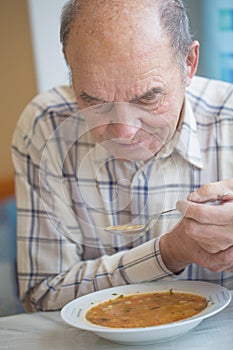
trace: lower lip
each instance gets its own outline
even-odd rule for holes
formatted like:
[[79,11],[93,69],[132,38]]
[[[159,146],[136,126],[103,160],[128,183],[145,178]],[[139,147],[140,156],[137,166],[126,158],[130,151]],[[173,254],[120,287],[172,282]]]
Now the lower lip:
[[122,147],[132,149],[138,146],[143,146],[141,145],[145,144],[146,140],[145,138],[144,140],[136,141],[130,143],[120,142],[116,140],[110,140],[110,142],[112,142],[116,144],[120,147]]

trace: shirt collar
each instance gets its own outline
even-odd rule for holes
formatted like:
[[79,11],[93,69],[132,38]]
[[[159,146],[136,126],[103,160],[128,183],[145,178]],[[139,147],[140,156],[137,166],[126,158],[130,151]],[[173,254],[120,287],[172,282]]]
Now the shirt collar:
[[190,163],[199,168],[203,168],[203,163],[201,155],[200,144],[198,138],[197,129],[197,125],[193,110],[190,102],[186,94],[182,111],[181,118],[182,121],[180,126],[171,140],[156,156],[156,158],[165,158],[170,155],[175,151],[181,155],[185,159]]

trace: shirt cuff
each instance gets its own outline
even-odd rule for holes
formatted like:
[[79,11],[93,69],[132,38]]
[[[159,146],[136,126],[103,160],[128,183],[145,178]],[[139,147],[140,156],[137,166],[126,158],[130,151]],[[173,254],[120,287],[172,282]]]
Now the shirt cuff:
[[171,277],[175,278],[178,276],[168,270],[163,261],[160,253],[159,246],[159,239],[154,239],[152,240],[132,249],[126,253],[121,257],[119,267],[121,271],[122,276],[126,283],[130,284],[154,281],[162,278]]

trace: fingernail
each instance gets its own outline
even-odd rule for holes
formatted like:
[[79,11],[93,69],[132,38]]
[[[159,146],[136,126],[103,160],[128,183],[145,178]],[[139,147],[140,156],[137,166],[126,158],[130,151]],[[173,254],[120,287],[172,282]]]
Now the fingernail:
[[219,196],[219,200],[222,200],[227,199],[227,198],[229,194],[230,193],[226,192],[224,194]]

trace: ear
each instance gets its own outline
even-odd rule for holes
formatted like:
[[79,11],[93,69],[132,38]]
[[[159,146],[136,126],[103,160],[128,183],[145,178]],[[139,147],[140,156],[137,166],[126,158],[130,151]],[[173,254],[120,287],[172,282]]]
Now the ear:
[[199,49],[200,45],[198,41],[196,40],[194,41],[193,41],[189,48],[189,50],[186,58],[187,72],[186,86],[190,85],[191,81],[197,70],[199,58]]

